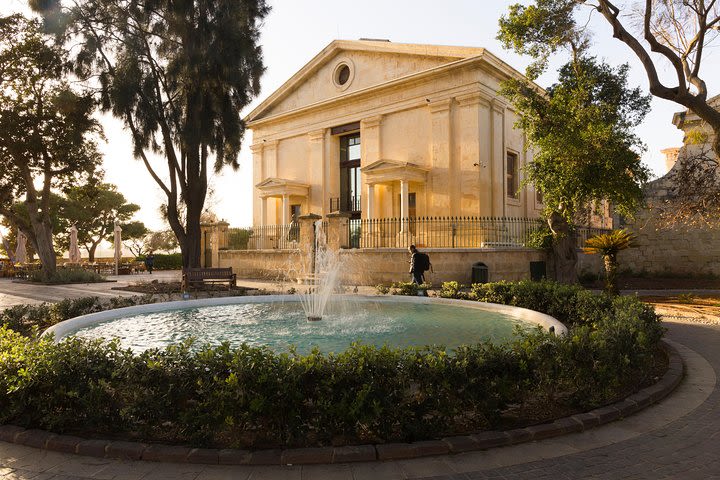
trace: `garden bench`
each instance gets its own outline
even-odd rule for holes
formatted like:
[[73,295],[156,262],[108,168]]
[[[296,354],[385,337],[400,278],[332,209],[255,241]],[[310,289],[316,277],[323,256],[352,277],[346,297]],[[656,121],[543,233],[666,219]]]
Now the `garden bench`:
[[183,284],[184,288],[218,284],[228,284],[228,288],[236,286],[236,274],[232,272],[232,267],[225,268],[189,268],[183,270]]

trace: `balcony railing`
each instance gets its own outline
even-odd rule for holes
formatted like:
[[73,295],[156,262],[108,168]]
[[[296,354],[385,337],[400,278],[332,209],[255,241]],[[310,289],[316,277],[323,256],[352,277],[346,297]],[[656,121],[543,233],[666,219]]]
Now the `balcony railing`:
[[361,202],[361,196],[353,196],[345,199],[337,198],[330,198],[330,212],[360,212],[362,203]]

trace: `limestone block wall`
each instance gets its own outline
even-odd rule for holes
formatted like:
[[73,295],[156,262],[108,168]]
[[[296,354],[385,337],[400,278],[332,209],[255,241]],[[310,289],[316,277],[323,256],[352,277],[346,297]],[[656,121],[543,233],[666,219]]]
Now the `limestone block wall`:
[[[426,280],[438,286],[444,281],[458,281],[468,285],[471,281],[472,264],[480,261],[489,267],[489,281],[530,279],[530,261],[548,261],[547,254],[543,252],[529,249],[518,250],[500,249],[471,249],[467,250],[453,249],[429,249],[424,251],[430,255],[434,272],[428,274]],[[409,268],[409,253],[404,249],[354,249],[350,250],[340,250],[339,255],[342,265],[342,283],[346,285],[372,285],[402,281],[410,281]],[[238,277],[277,280],[283,279],[289,270],[288,266],[297,259],[297,252],[273,250],[242,250],[238,251],[224,250],[219,252],[219,267],[232,267]],[[548,263],[548,277],[552,274]]]
[[652,205],[661,201],[668,196],[672,183],[673,169],[667,175],[649,184],[646,193],[650,208],[640,211],[632,223],[627,223],[626,228],[637,235],[637,247],[621,252],[618,257],[621,270],[630,270],[635,273],[697,275],[720,275],[720,229],[716,228],[665,227],[658,224]]
[[644,210],[633,224],[629,224],[627,228],[637,234],[637,247],[620,253],[618,257],[621,269],[628,269],[634,272],[645,272],[655,274],[709,275],[720,275],[720,230],[716,229],[683,228],[663,229],[658,227],[652,216],[652,210]]
[[234,273],[236,273],[238,278],[250,278],[270,280],[283,280],[294,257],[298,255],[298,251],[286,250],[221,250],[219,253],[219,267],[232,267]]

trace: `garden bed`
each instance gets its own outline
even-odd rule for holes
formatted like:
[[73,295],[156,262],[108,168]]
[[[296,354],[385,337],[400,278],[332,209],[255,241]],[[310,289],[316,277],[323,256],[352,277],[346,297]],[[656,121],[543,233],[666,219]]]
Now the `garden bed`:
[[[56,344],[23,336],[6,329],[0,330],[0,392],[0,422],[56,432],[200,446],[237,447],[321,446],[414,441],[539,423],[561,416],[606,405],[657,380],[664,367],[665,357],[657,353],[663,330],[654,312],[635,298],[598,295],[580,289],[547,283],[519,282],[473,286],[469,299],[514,305],[547,313],[569,326],[569,334],[562,338],[540,331],[523,332],[509,345],[478,344],[462,347],[450,355],[441,348],[395,350],[356,344],[341,354],[276,354],[264,348],[219,346],[192,350],[188,344],[134,355],[115,344],[71,339]],[[443,288],[440,293],[449,296],[454,289]]]

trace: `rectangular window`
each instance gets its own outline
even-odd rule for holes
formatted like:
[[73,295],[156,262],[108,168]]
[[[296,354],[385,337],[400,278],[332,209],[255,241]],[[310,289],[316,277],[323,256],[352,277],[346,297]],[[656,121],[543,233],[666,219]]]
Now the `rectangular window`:
[[517,198],[519,187],[518,162],[518,155],[511,152],[507,152],[506,171],[507,197]]
[[361,209],[361,173],[360,169],[361,159],[361,149],[360,134],[353,134],[340,137],[340,211],[349,212],[359,219]]
[[543,204],[543,194],[541,190],[536,187],[536,203],[539,205]]

